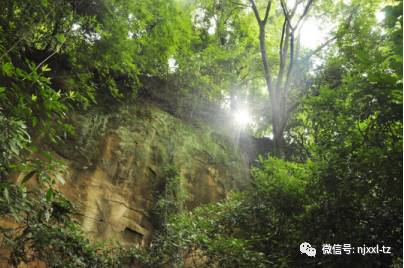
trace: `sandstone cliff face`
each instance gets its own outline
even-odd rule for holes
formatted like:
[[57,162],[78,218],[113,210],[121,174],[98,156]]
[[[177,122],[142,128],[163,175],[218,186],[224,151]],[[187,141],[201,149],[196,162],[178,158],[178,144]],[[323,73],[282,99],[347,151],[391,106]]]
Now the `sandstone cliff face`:
[[63,145],[59,145],[53,149],[67,163],[66,184],[60,189],[80,210],[83,229],[94,239],[117,240],[126,243],[137,243],[145,246],[150,240],[153,229],[152,211],[155,206],[159,185],[165,176],[164,169],[167,165],[175,165],[180,175],[185,179],[188,196],[186,207],[190,209],[201,204],[218,201],[223,198],[229,190],[247,184],[248,172],[245,158],[226,137],[203,125],[196,126],[183,122],[154,106],[143,104],[138,107],[121,107],[109,113],[94,111],[81,115],[74,116],[73,120],[77,133]]

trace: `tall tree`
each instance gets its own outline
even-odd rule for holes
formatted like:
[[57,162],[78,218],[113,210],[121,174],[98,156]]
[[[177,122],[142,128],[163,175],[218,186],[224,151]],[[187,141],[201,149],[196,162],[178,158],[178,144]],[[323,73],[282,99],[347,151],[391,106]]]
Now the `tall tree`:
[[[279,61],[278,72],[275,79],[271,76],[274,66],[269,62],[266,45],[266,30],[273,0],[269,0],[266,5],[265,12],[263,18],[254,0],[250,0],[251,7],[253,11],[259,27],[259,41],[265,81],[270,98],[272,113],[272,125],[274,144],[274,154],[283,158],[285,151],[285,143],[283,135],[285,129],[289,114],[293,107],[287,104],[287,99],[291,84],[291,78],[294,71],[294,66],[296,63],[296,55],[298,46],[296,44],[296,37],[305,20],[307,14],[313,3],[313,0],[301,1],[294,1],[293,7],[288,7],[287,3],[283,0],[279,0],[283,14],[283,21],[282,32],[278,49],[279,55]],[[300,6],[303,6],[303,11],[299,13]]]

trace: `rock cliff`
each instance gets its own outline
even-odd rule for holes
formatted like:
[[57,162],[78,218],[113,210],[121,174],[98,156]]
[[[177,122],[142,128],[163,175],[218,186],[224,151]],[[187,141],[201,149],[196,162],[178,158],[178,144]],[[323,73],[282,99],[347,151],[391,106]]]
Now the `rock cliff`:
[[165,179],[164,168],[169,165],[174,165],[185,181],[188,198],[185,204],[187,208],[191,209],[201,204],[218,201],[223,198],[229,190],[246,185],[248,180],[248,170],[246,158],[228,137],[201,123],[197,125],[182,121],[153,105],[143,103],[137,106],[121,106],[109,112],[93,110],[85,114],[76,114],[71,118],[77,132],[63,143],[52,148],[67,163],[66,184],[60,189],[79,209],[83,229],[94,239],[117,240],[126,243],[137,243],[145,246],[150,240],[153,229],[152,211],[156,202],[159,184]]

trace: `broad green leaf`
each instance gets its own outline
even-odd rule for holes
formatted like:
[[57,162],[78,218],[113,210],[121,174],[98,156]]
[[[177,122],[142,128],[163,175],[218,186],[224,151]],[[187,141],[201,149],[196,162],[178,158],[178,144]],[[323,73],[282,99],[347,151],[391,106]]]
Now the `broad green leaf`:
[[31,171],[25,175],[21,182],[21,183],[25,183],[34,176],[37,171],[36,170],[32,170],[34,171]]
[[54,194],[54,190],[53,192],[52,188],[49,188],[46,193],[45,196],[45,200],[48,202],[52,201]]
[[2,69],[4,74],[9,77],[13,74],[14,67],[11,63],[7,62],[6,64],[5,62],[2,66]]
[[5,187],[3,191],[4,196],[8,204],[10,202],[9,195],[9,191],[7,187]]
[[60,43],[64,43],[66,40],[66,38],[64,34],[59,34],[55,36],[56,40]]

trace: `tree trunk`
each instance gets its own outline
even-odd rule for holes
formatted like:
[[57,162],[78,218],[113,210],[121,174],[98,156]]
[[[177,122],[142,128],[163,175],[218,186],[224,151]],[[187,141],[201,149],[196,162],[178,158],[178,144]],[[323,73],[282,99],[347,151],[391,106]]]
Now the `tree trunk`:
[[284,158],[285,154],[285,141],[283,136],[284,128],[284,119],[283,115],[282,106],[280,102],[281,98],[279,96],[279,92],[275,91],[270,97],[271,104],[272,110],[272,128],[273,132],[274,150],[274,155],[281,158]]
[[266,38],[265,29],[265,25],[261,23],[260,24],[260,31],[259,35],[260,47],[261,55],[264,71],[264,75],[267,87],[268,94],[271,96],[273,93],[272,84],[272,80],[268,62],[267,54],[265,44]]
[[263,63],[264,75],[266,83],[272,109],[272,123],[274,146],[274,155],[278,157],[283,158],[285,154],[284,152],[285,146],[283,135],[283,117],[281,101],[281,95],[280,88],[273,88],[271,76],[265,44],[266,39],[265,32],[265,26],[261,24],[260,27],[260,33],[259,37],[262,62]]

